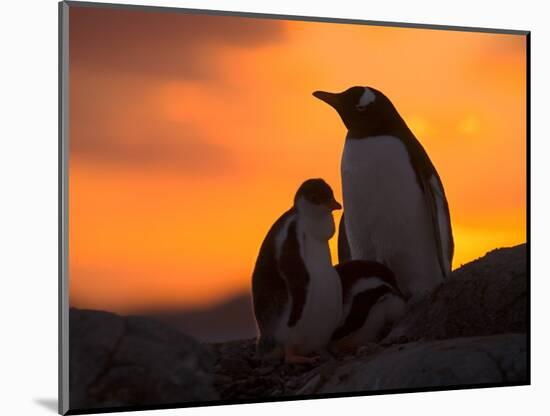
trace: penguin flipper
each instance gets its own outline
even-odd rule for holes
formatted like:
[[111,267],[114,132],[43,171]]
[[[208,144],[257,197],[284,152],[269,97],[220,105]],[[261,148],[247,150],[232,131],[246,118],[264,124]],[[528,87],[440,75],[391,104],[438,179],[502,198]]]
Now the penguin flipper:
[[393,290],[403,296],[399,291],[395,276],[392,270],[383,263],[373,261],[357,260],[350,260],[336,265],[334,266],[339,275],[341,280],[344,298],[351,294],[351,289],[359,282],[366,279],[373,278],[379,279],[385,284],[393,288]]
[[[261,349],[267,350],[268,345],[272,344],[271,340],[280,318],[284,311],[284,306],[288,301],[288,295],[285,282],[278,269],[275,260],[266,255],[261,255],[257,263],[253,274],[252,293],[254,313],[258,329],[258,343]],[[263,341],[269,340],[269,342]]]
[[286,221],[292,217],[293,211],[289,210],[276,221],[269,231],[261,246],[252,277],[252,293],[254,314],[258,329],[258,343],[261,349],[268,349],[267,347],[273,343],[272,339],[289,299],[286,281],[280,270],[275,253],[276,249],[276,242],[277,234]]
[[291,307],[289,318],[287,323],[289,327],[294,327],[301,317],[305,304],[309,281],[310,279],[309,274],[300,253],[300,248],[296,228],[296,222],[294,221],[289,225],[287,237],[283,244],[281,252],[280,263],[281,271],[286,280],[287,287],[290,295]]
[[432,222],[437,249],[439,263],[444,277],[449,277],[451,270],[454,251],[454,243],[450,218],[450,212],[444,189],[438,174],[434,170],[434,173],[428,177],[424,177],[422,181],[426,203],[430,213]]
[[355,295],[349,312],[344,321],[334,332],[331,339],[334,341],[342,338],[354,332],[363,326],[370,311],[383,296],[392,293],[392,288],[387,285],[384,284],[371,288]]
[[342,263],[351,260],[351,253],[349,243],[347,236],[344,217],[345,214],[342,214],[339,225],[338,242],[338,257],[339,263]]

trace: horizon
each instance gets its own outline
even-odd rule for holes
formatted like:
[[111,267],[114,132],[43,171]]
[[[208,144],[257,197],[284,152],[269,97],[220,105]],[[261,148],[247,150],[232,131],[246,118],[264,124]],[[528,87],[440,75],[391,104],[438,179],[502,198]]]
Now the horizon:
[[[92,310],[101,311],[119,314],[124,316],[139,315],[144,315],[144,316],[161,314],[169,314],[208,313],[214,310],[226,307],[233,304],[252,300],[252,295],[251,290],[244,290],[228,294],[227,296],[216,299],[209,303],[193,305],[171,304],[158,305],[151,307],[146,306],[120,312],[106,309],[89,309]],[[526,242],[517,245],[497,247],[490,250],[478,257],[453,269],[453,273],[458,270],[472,263],[480,260],[493,251],[504,249],[514,249],[526,244]],[[88,309],[79,307],[71,304],[68,308],[81,309]],[[250,313],[253,317],[252,303],[250,303]]]
[[[141,308],[178,305],[188,309],[211,306],[250,290],[250,279],[260,245],[273,222],[290,207],[297,186],[309,177],[324,177],[341,203],[340,162],[345,130],[336,113],[310,95],[315,90],[341,91],[353,85],[371,85],[386,93],[424,147],[441,176],[449,202],[455,240],[454,270],[494,249],[526,242],[526,55],[525,36],[441,30],[279,20],[121,9],[77,7],[70,7],[69,277],[71,306],[123,313]],[[329,243],[335,264],[337,232]]]

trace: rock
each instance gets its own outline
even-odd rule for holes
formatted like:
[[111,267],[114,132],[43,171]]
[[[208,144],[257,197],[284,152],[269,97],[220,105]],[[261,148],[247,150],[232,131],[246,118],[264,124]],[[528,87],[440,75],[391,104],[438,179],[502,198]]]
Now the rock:
[[218,359],[222,359],[224,357],[242,357],[242,359],[251,360],[256,360],[256,354],[255,339],[245,339],[247,340],[231,341],[221,343],[217,343],[207,344],[218,358]]
[[405,316],[381,343],[364,345],[353,354],[322,354],[317,365],[291,365],[276,361],[266,361],[257,356],[254,339],[208,344],[200,344],[192,338],[157,321],[138,317],[122,317],[108,313],[72,309],[70,313],[70,401],[72,410],[134,405],[164,404],[214,400],[247,401],[302,395],[439,387],[508,383],[523,384],[528,381],[527,338],[528,309],[526,246],[492,251],[482,258],[460,268],[429,296],[411,303]]
[[521,384],[527,382],[527,354],[526,347],[527,339],[525,334],[501,334],[484,337],[470,337],[431,341],[421,341],[395,345],[370,351],[367,355],[350,356],[328,361],[317,367],[282,365],[273,368],[270,374],[264,376],[260,375],[257,370],[248,374],[242,373],[226,373],[233,381],[220,386],[220,394],[223,400],[256,400],[268,397],[369,391],[399,389],[454,386],[478,384],[515,383]]
[[[482,258],[458,269],[431,296],[412,302],[404,317],[381,343],[364,345],[353,354],[323,357],[319,365],[305,366],[256,362],[254,339],[212,344],[218,363],[229,362],[233,364],[217,366],[219,372],[233,381],[220,387],[220,397],[225,400],[257,400],[271,397],[400,389],[512,383],[522,384],[528,382],[527,351],[527,303],[526,246],[522,245],[513,248],[494,250]],[[251,369],[246,372],[244,362],[252,363]]]
[[492,251],[482,258],[468,264],[453,272],[451,276],[429,296],[410,306],[403,320],[398,323],[381,344],[390,344],[424,339],[429,340],[488,335],[513,332],[527,332],[527,302],[528,298],[527,281],[526,246],[524,244],[511,248],[505,248]]
[[315,374],[307,380],[303,386],[294,393],[297,395],[301,395],[310,394],[313,392],[317,392],[323,381],[321,375],[317,373],[318,374]]
[[245,359],[239,358],[222,358],[219,363],[219,365],[224,371],[233,373],[246,372],[250,372],[251,368]]
[[137,317],[123,317],[104,312],[70,309],[70,406],[72,410],[119,406],[160,404],[215,400],[220,398],[212,386],[211,375],[214,358],[212,354],[191,338],[154,320]]
[[382,348],[381,346],[375,343],[369,343],[362,346],[357,349],[356,355],[361,356],[365,356],[373,354],[379,352]]
[[484,337],[475,337],[426,342],[417,342],[391,347],[368,359],[344,363],[332,371],[328,378],[323,378],[320,373],[296,393],[303,394],[356,392],[413,388],[446,387],[465,385],[500,383],[526,383],[527,377],[526,335],[520,334],[503,334]]
[[296,379],[290,379],[285,383],[285,387],[289,389],[293,389],[297,387],[298,383]]
[[70,365],[70,394],[71,408],[93,406],[87,391],[89,386],[99,377],[105,364],[109,362],[118,342],[125,330],[124,318],[104,312],[88,312],[70,309],[70,339],[69,343]]
[[214,376],[213,383],[216,384],[221,385],[230,383],[234,380],[229,376],[218,374]]
[[268,374],[272,373],[275,369],[275,367],[270,365],[266,365],[268,366],[260,367],[257,371],[257,373],[262,376],[268,375]]

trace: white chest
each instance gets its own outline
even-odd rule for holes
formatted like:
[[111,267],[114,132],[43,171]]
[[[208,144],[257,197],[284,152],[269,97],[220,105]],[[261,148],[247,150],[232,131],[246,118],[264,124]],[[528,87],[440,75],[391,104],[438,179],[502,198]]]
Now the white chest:
[[339,276],[332,264],[328,242],[305,237],[301,243],[302,254],[309,276],[309,281],[304,309],[301,318],[295,327],[289,331],[288,336],[293,344],[299,346],[301,350],[305,352],[314,351],[327,345],[334,330],[340,324],[342,317],[342,290]]
[[[320,242],[310,238],[305,238],[302,246],[303,252],[303,256],[306,267],[310,276],[312,289],[315,288],[323,288],[326,286],[331,286],[335,280],[337,280],[338,275],[332,264],[330,250],[327,242]],[[327,296],[331,296],[329,293]]]
[[[368,185],[384,184],[393,188],[409,184],[415,180],[414,173],[406,147],[399,139],[392,136],[379,136],[366,139],[350,139],[346,140],[342,157],[341,169],[344,185],[358,185],[369,193]],[[384,189],[376,189],[380,192],[385,192]]]
[[406,238],[409,233],[411,239],[416,231],[416,225],[425,221],[425,210],[422,192],[417,182],[415,173],[405,146],[399,139],[391,136],[379,136],[366,139],[347,139],[343,152],[341,168],[346,227],[353,258],[380,258],[381,252],[392,249],[402,241],[404,245],[412,243]]
[[341,312],[342,292],[340,280],[339,276],[332,264],[330,250],[327,242],[320,242],[314,239],[310,239],[306,238],[303,245],[305,266],[307,268],[310,279],[306,303],[305,314],[310,315],[313,320],[318,320],[327,324],[333,320],[339,322]]

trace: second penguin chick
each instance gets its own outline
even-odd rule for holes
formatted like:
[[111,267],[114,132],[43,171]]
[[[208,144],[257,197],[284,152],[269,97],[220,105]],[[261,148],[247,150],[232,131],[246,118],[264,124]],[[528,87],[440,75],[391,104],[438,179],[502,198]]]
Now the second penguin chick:
[[295,195],[293,207],[279,218],[270,229],[261,246],[253,274],[252,285],[254,311],[258,329],[258,350],[262,355],[275,347],[283,347],[286,363],[310,363],[316,360],[308,355],[319,351],[327,346],[334,331],[342,320],[342,292],[340,278],[333,266],[328,242],[335,232],[335,227],[332,211],[342,207],[334,198],[333,191],[323,179],[309,179],[300,186]]
[[339,264],[335,267],[341,278],[343,294],[343,317],[342,324],[337,328],[332,337],[332,346],[338,350],[353,351],[364,344],[378,341],[384,337],[395,323],[404,313],[406,305],[406,300],[397,287],[394,274],[390,269],[381,263],[370,261],[355,260]]

